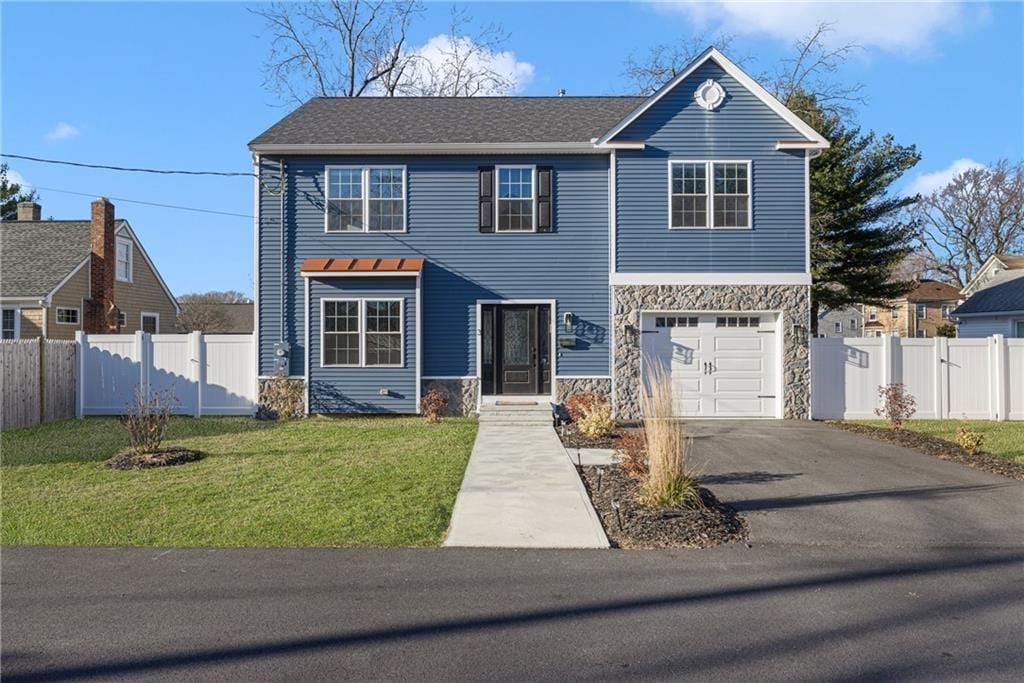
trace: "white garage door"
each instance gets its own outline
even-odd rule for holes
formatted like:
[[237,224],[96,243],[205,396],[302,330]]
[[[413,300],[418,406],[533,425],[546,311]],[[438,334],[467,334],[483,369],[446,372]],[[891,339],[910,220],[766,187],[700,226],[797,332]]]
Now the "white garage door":
[[643,315],[641,340],[642,372],[646,375],[649,369],[660,365],[670,373],[677,415],[697,417],[775,417],[778,391],[776,348],[777,315],[773,314],[738,313],[724,314],[651,313]]

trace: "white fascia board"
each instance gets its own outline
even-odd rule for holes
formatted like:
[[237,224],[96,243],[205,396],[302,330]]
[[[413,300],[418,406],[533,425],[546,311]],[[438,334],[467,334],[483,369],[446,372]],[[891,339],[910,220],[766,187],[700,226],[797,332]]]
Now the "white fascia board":
[[556,142],[516,143],[433,143],[411,144],[406,143],[384,144],[311,144],[306,145],[286,144],[261,144],[249,146],[251,150],[263,154],[313,155],[326,154],[336,155],[397,154],[525,154],[546,153],[607,154],[611,149],[597,146],[590,142]]
[[783,285],[810,285],[812,281],[810,273],[753,273],[749,272],[733,273],[711,272],[677,273],[619,273],[610,273],[610,282],[611,286],[622,285]]
[[775,149],[778,150],[815,149],[823,149],[828,147],[828,144],[823,144],[816,141],[792,141],[780,140],[776,142]]
[[823,149],[829,147],[828,141],[816,131],[803,121],[723,54],[711,46],[694,59],[685,69],[646,100],[608,132],[601,136],[596,143],[598,147],[610,141],[689,76],[709,59],[714,60],[721,68],[766,105],[809,141],[815,143],[815,147]]
[[410,271],[366,271],[362,272],[356,271],[305,271],[300,274],[305,278],[355,277],[398,277],[417,278],[422,274],[418,271],[414,272]]

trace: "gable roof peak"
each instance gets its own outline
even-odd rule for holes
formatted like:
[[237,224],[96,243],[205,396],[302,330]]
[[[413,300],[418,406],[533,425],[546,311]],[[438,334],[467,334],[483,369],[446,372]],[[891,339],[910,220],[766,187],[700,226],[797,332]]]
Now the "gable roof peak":
[[790,110],[712,44],[692,60],[674,77],[649,97],[638,107],[597,140],[596,145],[607,144],[658,101],[685,80],[707,61],[712,60],[729,75],[761,101],[805,138],[810,147],[814,149],[824,149],[830,146],[829,142],[819,133]]

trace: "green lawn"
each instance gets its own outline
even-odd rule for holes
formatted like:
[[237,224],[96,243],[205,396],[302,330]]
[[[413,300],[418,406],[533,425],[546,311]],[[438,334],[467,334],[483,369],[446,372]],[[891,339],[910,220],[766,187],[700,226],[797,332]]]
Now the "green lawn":
[[126,435],[114,417],[70,420],[0,434],[0,485],[2,489],[2,543],[176,546],[430,546],[442,540],[476,433],[475,421],[452,418],[431,426],[419,418],[315,418],[283,423],[257,421],[247,418],[180,418],[173,419],[165,445],[180,444],[206,453],[204,460],[179,466],[135,471],[112,471],[101,463],[127,445]]
[[[982,420],[967,420],[968,424],[974,429],[985,436],[984,450],[993,455],[1015,462],[1024,463],[1024,422],[1016,421],[1001,422]],[[962,420],[926,420],[919,419],[906,421],[905,429],[948,440],[953,442],[956,429]],[[876,426],[885,427],[886,423],[881,420],[851,420],[854,422]]]

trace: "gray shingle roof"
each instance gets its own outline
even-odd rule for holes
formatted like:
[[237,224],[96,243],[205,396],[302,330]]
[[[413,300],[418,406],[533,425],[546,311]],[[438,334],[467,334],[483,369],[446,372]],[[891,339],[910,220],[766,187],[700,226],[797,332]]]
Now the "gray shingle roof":
[[[45,297],[90,254],[90,220],[44,220],[40,221],[0,221],[0,297]],[[116,221],[115,229],[120,227],[124,221]]]
[[568,97],[482,97],[460,98],[416,97],[392,98],[379,97],[341,98],[320,97],[311,99],[250,142],[253,146],[273,144],[287,145],[493,143],[587,142],[605,133],[646,100],[642,97]]
[[987,284],[985,288],[978,291],[954,311],[952,315],[970,315],[1024,311],[1024,271],[1020,270],[1005,271],[997,275]]

